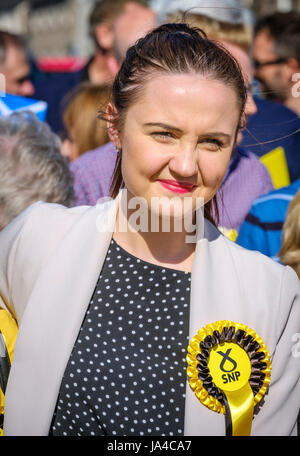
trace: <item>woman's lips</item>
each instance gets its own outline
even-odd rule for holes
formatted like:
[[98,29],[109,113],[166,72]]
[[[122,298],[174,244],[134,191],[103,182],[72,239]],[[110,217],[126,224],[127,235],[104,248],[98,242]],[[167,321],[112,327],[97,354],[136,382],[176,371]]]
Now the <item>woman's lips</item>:
[[180,182],[172,180],[159,180],[160,184],[165,188],[173,192],[174,193],[178,193],[180,194],[187,193],[191,192],[194,187],[194,185],[189,183],[184,182]]

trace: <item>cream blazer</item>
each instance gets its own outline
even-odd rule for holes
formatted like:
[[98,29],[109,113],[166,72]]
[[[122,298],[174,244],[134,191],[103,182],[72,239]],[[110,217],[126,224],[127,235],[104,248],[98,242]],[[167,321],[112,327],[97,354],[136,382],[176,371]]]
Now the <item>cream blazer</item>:
[[[0,305],[10,311],[16,318],[19,326],[13,361],[6,392],[4,434],[8,436],[42,436],[48,434],[63,375],[103,264],[115,228],[116,200],[91,207],[85,206],[68,209],[57,204],[36,203],[25,211],[0,233]],[[194,336],[201,327],[219,320],[229,320],[244,324],[255,330],[263,340],[271,355],[272,371],[269,391],[253,421],[252,435],[295,435],[297,414],[300,406],[300,346],[297,353],[297,334],[300,340],[300,316],[299,279],[291,268],[281,266],[257,252],[247,251],[228,240],[205,220],[204,234],[197,242],[192,271],[190,312],[190,337]],[[225,416],[212,412],[199,402],[187,382],[186,391],[185,436],[208,435],[225,436]]]

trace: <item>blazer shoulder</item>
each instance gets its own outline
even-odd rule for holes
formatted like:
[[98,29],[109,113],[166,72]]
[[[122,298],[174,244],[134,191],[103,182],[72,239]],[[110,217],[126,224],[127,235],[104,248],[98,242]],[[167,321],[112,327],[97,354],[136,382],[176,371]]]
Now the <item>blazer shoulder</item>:
[[[300,283],[296,273],[290,267],[283,265],[271,258],[258,251],[249,250],[237,244],[229,239],[210,223],[208,222],[205,227],[206,233],[206,238],[210,243],[215,254],[224,261],[229,262],[234,269],[238,280],[244,282],[246,287],[251,288],[259,281],[262,286],[263,282],[266,289],[273,289],[278,291],[282,278],[292,276],[294,283]],[[286,272],[288,270],[291,272]]]
[[[95,216],[97,211],[97,206],[88,206],[88,205],[72,207],[68,207],[58,204],[39,201],[39,202],[33,204],[17,217],[15,220],[25,227],[27,225],[32,229],[38,229],[39,232],[44,229],[49,232],[55,232],[54,227],[57,231],[63,225],[70,226],[75,223],[88,214],[92,215],[94,212]],[[14,222],[13,220],[12,224],[8,225],[8,229]]]
[[249,262],[251,264],[263,264],[266,268],[270,268],[279,271],[277,272],[282,272],[285,266],[265,255],[259,251],[253,250],[249,250],[238,244],[223,236],[224,241],[227,245],[227,246],[231,251],[233,255],[240,258],[241,261]]
[[96,222],[99,211],[96,206],[81,206],[70,208],[54,203],[36,202],[25,210],[0,232],[0,263],[2,267],[4,263],[8,264],[16,256],[29,255],[29,256],[41,259],[46,255],[64,238],[71,229],[83,219],[87,219],[91,221],[91,227],[94,221],[96,227]]
[[290,286],[291,291],[300,294],[300,281],[295,271],[289,266],[284,265],[258,251],[249,250],[235,243],[224,237],[224,241],[230,250],[239,271],[250,283],[255,283],[258,277],[268,286],[276,288],[279,287],[283,287],[287,290]]
[[50,228],[59,227],[61,223],[71,224],[83,214],[86,208],[87,207],[68,208],[58,204],[39,201],[30,206],[20,214],[8,225],[3,229],[3,235],[7,235],[11,234],[15,231],[29,232],[36,231],[40,233],[45,230],[55,232],[55,230]]

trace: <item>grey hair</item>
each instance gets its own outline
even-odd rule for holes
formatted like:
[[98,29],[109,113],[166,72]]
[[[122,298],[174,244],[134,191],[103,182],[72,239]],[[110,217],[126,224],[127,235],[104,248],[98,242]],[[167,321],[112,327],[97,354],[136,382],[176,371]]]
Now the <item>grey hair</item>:
[[74,199],[73,180],[67,159],[61,155],[61,143],[57,135],[53,133],[48,125],[42,122],[32,113],[23,111],[13,113],[8,117],[0,117],[0,229],[4,227],[31,204],[37,201],[57,203],[67,206],[71,205]]

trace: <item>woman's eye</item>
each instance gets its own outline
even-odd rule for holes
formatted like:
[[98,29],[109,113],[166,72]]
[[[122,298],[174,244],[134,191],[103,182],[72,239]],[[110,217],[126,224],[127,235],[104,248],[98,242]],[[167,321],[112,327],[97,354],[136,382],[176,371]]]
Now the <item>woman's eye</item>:
[[201,142],[205,142],[203,143],[208,144],[210,149],[213,150],[219,150],[223,147],[223,143],[220,141],[216,139],[212,138],[206,138],[201,141]]
[[168,132],[153,132],[151,135],[156,138],[162,141],[169,141],[169,140],[174,138],[174,135],[172,133]]

